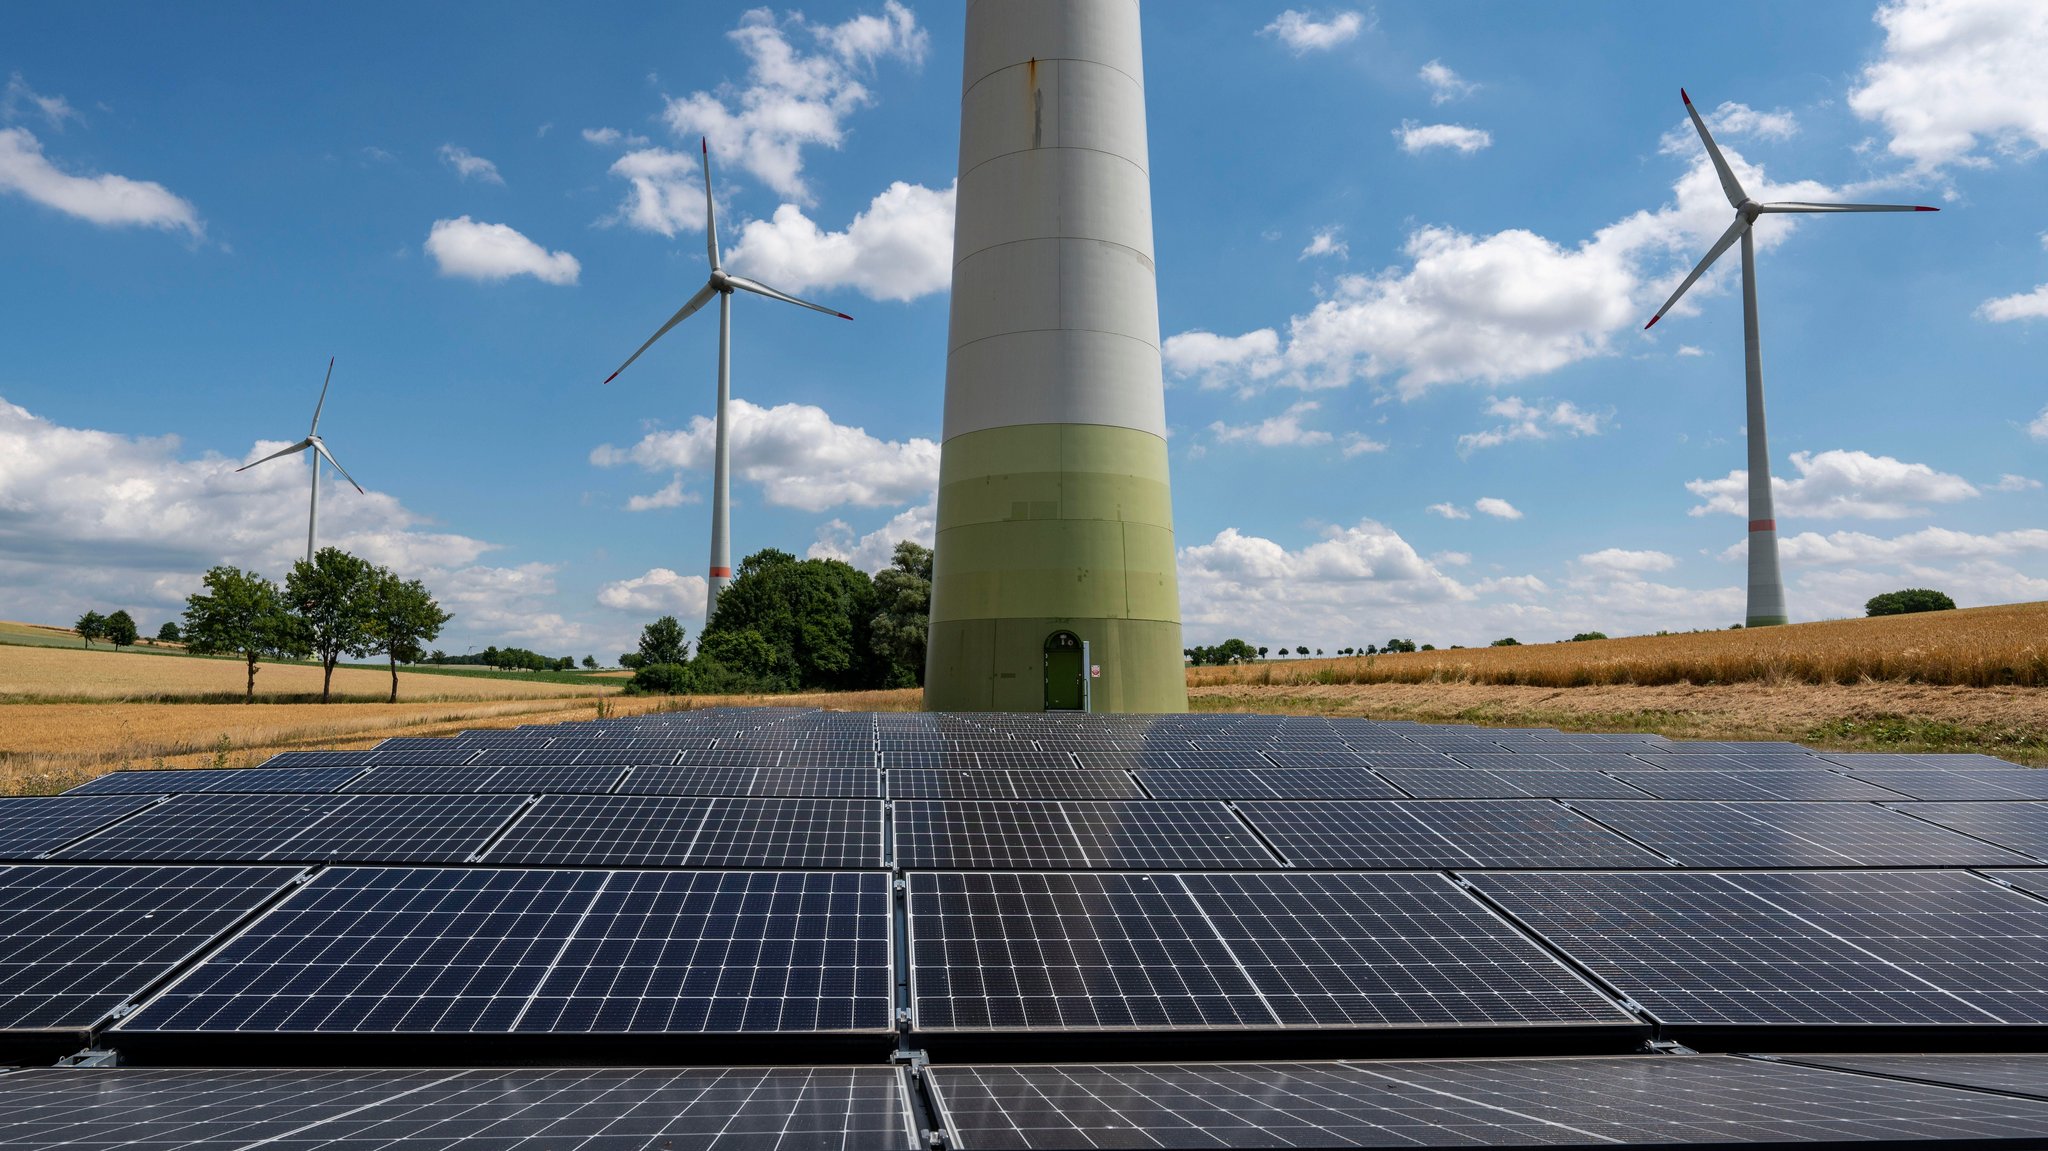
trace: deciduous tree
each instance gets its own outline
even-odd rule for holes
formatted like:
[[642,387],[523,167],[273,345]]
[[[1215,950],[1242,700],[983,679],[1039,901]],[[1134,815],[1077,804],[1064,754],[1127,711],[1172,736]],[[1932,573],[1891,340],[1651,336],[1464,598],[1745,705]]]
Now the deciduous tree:
[[104,626],[104,636],[118,651],[121,647],[133,645],[138,637],[138,628],[131,615],[124,609],[118,609],[106,618]]
[[227,565],[213,567],[202,580],[204,590],[187,597],[182,633],[189,650],[201,654],[235,654],[245,659],[247,671],[245,702],[253,702],[253,688],[260,659],[302,653],[302,637],[277,586],[260,575]]
[[323,669],[322,703],[330,702],[332,673],[341,656],[365,657],[379,645],[371,633],[378,570],[365,560],[331,546],[318,549],[312,562],[296,561],[286,581],[286,597],[296,617],[301,621],[310,650],[319,658]]
[[370,643],[384,649],[388,656],[391,681],[390,702],[396,702],[398,686],[398,663],[415,662],[421,658],[424,644],[436,638],[452,615],[441,608],[421,581],[404,579],[381,567],[374,570],[369,597],[367,631]]
[[896,544],[892,566],[874,577],[873,587],[878,609],[870,621],[871,642],[879,658],[882,687],[923,686],[928,637],[933,551],[907,539]]
[[93,640],[105,638],[106,618],[96,611],[89,610],[80,616],[74,625],[74,630],[84,641],[84,646],[89,649]]
[[673,615],[665,615],[643,628],[637,654],[643,666],[664,664],[682,665],[688,662],[687,634]]

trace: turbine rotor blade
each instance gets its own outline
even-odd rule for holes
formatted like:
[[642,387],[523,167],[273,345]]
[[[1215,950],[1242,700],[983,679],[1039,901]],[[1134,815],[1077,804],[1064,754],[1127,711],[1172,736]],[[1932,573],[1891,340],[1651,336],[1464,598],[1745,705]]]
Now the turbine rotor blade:
[[721,269],[720,253],[717,238],[717,230],[715,208],[712,192],[710,163],[708,153],[708,138],[699,138],[702,154],[707,213],[706,231],[707,255],[712,270],[717,271]]
[[1734,244],[1750,226],[1750,221],[1739,215],[1736,219],[1671,295],[1649,322],[1644,325],[1645,330],[1653,326],[1675,305],[1682,296],[1730,246]]
[[698,310],[718,292],[708,282],[614,372],[603,382],[608,384],[634,362],[655,342],[679,323]]
[[1840,203],[1778,202],[1761,205],[1757,210],[1764,213],[1831,213],[1854,212],[1937,212],[1938,208],[1920,205],[1857,204]]
[[329,385],[334,364],[334,358],[330,357],[330,364],[323,382],[322,390],[313,417],[309,435],[317,433],[317,427]]
[[313,442],[309,437],[291,446],[236,469],[236,472],[246,471],[264,462],[295,454],[313,446]]
[[315,451],[329,463],[362,494],[366,494],[360,486],[339,463],[322,442],[315,442],[313,446]]
[[851,321],[851,316],[833,309],[784,293],[755,281],[742,277],[728,275],[727,280],[732,286],[771,298]]
[[1689,116],[1704,144],[1722,186],[1731,206],[1739,208],[1748,198],[1726,161],[1688,95],[1681,88],[1681,96]]

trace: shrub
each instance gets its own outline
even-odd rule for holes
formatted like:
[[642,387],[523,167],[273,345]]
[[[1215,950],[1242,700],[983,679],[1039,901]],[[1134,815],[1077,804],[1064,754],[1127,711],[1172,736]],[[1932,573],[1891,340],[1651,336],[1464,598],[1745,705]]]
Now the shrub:
[[1956,609],[1956,604],[1947,594],[1931,589],[1911,588],[1875,596],[1866,602],[1866,615],[1872,617]]
[[1519,641],[1513,637],[1506,637],[1492,641],[1490,646],[1495,647],[1504,647],[1521,646]]
[[1575,634],[1570,642],[1580,642],[1598,640],[1604,640],[1609,638],[1605,633],[1598,631],[1589,631]]
[[691,682],[690,669],[684,665],[672,663],[644,664],[636,670],[627,690],[634,694],[663,694],[667,695],[684,694],[690,690]]

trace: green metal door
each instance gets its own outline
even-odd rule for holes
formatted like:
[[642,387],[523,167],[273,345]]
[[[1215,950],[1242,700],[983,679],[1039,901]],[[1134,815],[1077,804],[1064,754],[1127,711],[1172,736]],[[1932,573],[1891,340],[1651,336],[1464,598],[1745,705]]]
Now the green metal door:
[[1045,685],[1045,710],[1083,710],[1084,677],[1087,671],[1083,663],[1084,656],[1080,640],[1072,632],[1058,631],[1047,638],[1044,649]]

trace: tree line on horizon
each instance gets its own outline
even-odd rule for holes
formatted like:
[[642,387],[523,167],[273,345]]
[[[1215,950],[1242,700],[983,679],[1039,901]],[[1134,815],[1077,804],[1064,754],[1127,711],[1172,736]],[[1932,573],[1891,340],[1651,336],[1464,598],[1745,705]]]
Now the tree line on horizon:
[[620,664],[635,671],[629,691],[663,694],[762,694],[801,691],[848,691],[922,686],[932,573],[932,549],[904,540],[894,550],[891,566],[874,576],[837,559],[802,559],[776,549],[765,549],[745,558],[720,596],[692,654],[686,633],[674,616],[664,616],[644,627],[637,651],[621,653]]
[[332,674],[342,655],[360,659],[380,650],[388,656],[391,678],[390,701],[397,700],[397,664],[417,662],[452,615],[442,609],[421,581],[404,579],[396,573],[334,547],[319,548],[311,562],[296,561],[281,586],[255,572],[228,565],[214,566],[202,579],[203,590],[187,597],[182,633],[187,649],[198,654],[239,655],[247,663],[246,701],[252,701],[259,660],[317,657],[323,672],[321,703],[330,702]]

